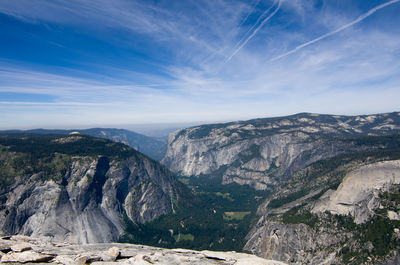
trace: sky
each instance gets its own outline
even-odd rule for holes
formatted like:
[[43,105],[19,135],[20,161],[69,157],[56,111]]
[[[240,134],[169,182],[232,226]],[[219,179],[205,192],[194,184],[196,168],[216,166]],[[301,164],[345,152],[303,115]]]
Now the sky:
[[0,0],[0,129],[57,128],[84,128],[98,126],[126,127],[137,124],[175,124],[228,121],[287,115],[304,112],[356,115],[400,111],[400,0],[161,0],[136,1],[131,0]]

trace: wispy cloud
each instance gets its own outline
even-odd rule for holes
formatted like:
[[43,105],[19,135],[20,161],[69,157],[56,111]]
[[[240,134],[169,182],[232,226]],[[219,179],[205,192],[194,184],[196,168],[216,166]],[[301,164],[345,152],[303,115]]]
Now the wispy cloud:
[[[80,32],[80,36],[95,39],[85,45],[94,45],[83,52],[79,44],[71,47],[61,39],[59,48],[62,53],[64,46],[80,52],[65,65],[56,65],[10,58],[4,51],[0,55],[0,92],[33,93],[51,96],[52,102],[6,100],[0,97],[0,124],[23,125],[72,123],[82,125],[93,124],[206,121],[229,120],[288,114],[301,111],[349,113],[364,112],[373,112],[394,110],[400,106],[393,98],[399,98],[400,70],[400,20],[377,18],[373,14],[390,11],[389,7],[398,9],[397,0],[389,1],[368,10],[356,5],[344,11],[339,7],[349,5],[349,1],[338,1],[336,5],[326,2],[322,13],[321,8],[300,0],[294,1],[281,0],[252,2],[219,0],[189,1],[158,1],[152,4],[123,0],[72,1],[48,0],[21,0],[0,2],[0,12],[30,25],[52,31],[54,25]],[[376,27],[355,27],[368,17],[374,20]],[[109,43],[100,53],[96,51],[96,40]],[[103,54],[115,56],[115,60],[107,60]],[[293,47],[284,52],[285,47]]]
[[[256,35],[259,30],[266,22],[272,18],[272,16],[276,14],[276,13],[279,9],[280,1],[278,1],[278,6],[270,15],[265,18],[276,3],[276,1],[274,1],[272,5],[261,14],[256,21],[236,44],[234,47],[234,50],[232,54],[225,60],[225,63],[229,62],[232,58],[234,56],[247,44],[249,40],[250,40]],[[261,20],[262,20],[261,24],[259,24]]]
[[247,22],[248,19],[253,13],[257,7],[261,0],[255,0],[251,5],[249,8],[250,11],[245,16],[245,17],[241,19],[241,24],[240,22],[239,27],[243,25],[243,24]]
[[293,49],[287,52],[273,58],[268,61],[273,61],[278,60],[294,53],[306,47],[311,45],[324,39],[340,32],[347,29],[352,26],[358,23],[359,23],[365,19],[381,9],[393,4],[400,2],[400,0],[392,0],[388,2],[387,2],[376,7],[363,14],[356,19],[351,22],[344,25],[332,31],[322,35],[310,41],[309,41],[297,46]]

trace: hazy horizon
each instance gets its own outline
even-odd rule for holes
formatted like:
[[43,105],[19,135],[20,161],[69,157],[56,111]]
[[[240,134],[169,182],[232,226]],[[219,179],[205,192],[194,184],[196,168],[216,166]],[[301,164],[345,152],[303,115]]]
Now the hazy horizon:
[[289,115],[302,112],[327,113],[342,115],[357,115],[392,112],[400,109],[400,0],[340,0],[336,1],[270,0],[160,1],[144,3],[136,0],[94,1],[17,0],[0,2],[0,24],[2,28],[0,47],[0,129],[107,127],[159,124],[175,124],[210,123]]
[[[158,137],[165,138],[170,133],[179,129],[187,128],[200,125],[223,123],[227,123],[234,122],[263,118],[267,118],[284,117],[299,114],[301,113],[294,113],[292,114],[279,116],[261,117],[256,117],[248,119],[241,119],[209,121],[192,122],[182,123],[163,123],[141,124],[107,124],[91,126],[90,125],[82,126],[70,126],[48,127],[37,126],[16,128],[12,127],[8,128],[0,128],[0,130],[33,130],[37,129],[54,130],[80,130],[96,128],[107,128],[124,129],[136,132],[147,136],[154,137]],[[384,113],[368,113],[348,115],[343,114],[331,113],[312,113],[310,114],[329,115],[352,116],[358,116],[380,114],[386,114]],[[395,110],[385,113],[400,112]]]

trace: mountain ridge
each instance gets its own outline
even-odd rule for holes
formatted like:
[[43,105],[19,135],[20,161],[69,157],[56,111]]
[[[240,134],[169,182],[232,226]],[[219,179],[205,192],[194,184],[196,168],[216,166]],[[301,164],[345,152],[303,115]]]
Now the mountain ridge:
[[341,139],[336,143],[331,142],[333,138],[368,135],[386,135],[400,132],[400,113],[395,112],[383,114],[350,116],[326,115],[301,113],[295,115],[276,118],[255,119],[248,121],[198,126],[176,131],[169,136],[167,153],[161,161],[177,174],[187,176],[197,176],[222,177],[222,183],[229,183],[233,182],[250,185],[257,189],[265,189],[276,184],[277,179],[288,176],[293,168],[297,170],[296,165],[306,165],[324,157],[345,151],[346,147],[340,145]]
[[174,206],[187,191],[168,169],[125,144],[113,142],[109,140],[83,135],[62,136],[58,135],[0,134],[1,173],[2,187],[0,217],[1,230],[3,234],[23,234],[41,237],[49,237],[59,241],[66,241],[78,243],[108,242],[117,240],[124,232],[126,218],[135,223],[146,222],[172,211]]
[[19,130],[10,130],[0,131],[0,134],[15,133],[22,133],[45,134],[54,134],[67,135],[71,133],[77,132],[95,137],[103,138],[118,142],[121,142],[130,146],[136,150],[141,152],[145,154],[155,160],[159,161],[163,156],[166,150],[166,143],[165,139],[156,137],[152,137],[148,136],[132,131],[124,129],[110,128],[92,128],[88,129],[70,129],[66,130],[60,129],[41,129]]

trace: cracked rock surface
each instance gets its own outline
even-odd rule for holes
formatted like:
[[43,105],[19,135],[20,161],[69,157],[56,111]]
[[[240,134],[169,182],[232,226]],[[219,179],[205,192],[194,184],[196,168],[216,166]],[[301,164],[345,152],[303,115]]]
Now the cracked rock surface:
[[243,265],[279,265],[286,264],[278,261],[267,260],[248,254],[231,252],[198,251],[182,249],[165,249],[140,245],[112,243],[104,243],[80,245],[65,243],[46,242],[35,238],[17,235],[0,239],[0,255],[2,264],[10,263],[13,264],[79,264],[94,264],[98,265],[119,264],[148,265],[148,264],[171,265],[187,264],[198,265],[206,264]]

